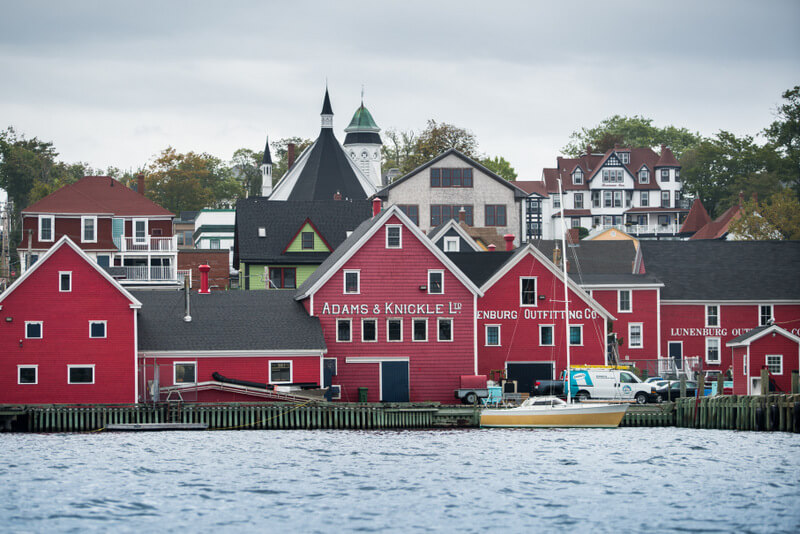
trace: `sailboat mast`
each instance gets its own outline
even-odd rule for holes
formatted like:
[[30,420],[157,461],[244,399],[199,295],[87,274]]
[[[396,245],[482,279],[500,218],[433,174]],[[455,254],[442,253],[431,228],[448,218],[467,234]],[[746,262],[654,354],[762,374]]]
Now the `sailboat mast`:
[[571,380],[570,367],[571,362],[570,357],[570,334],[569,311],[568,276],[567,272],[566,243],[566,234],[567,230],[564,215],[565,205],[562,188],[562,182],[560,178],[558,179],[559,193],[559,197],[561,201],[562,246],[562,266],[564,281],[565,322],[566,354],[566,380],[565,384],[566,400],[568,404],[571,403],[571,397],[570,384]]

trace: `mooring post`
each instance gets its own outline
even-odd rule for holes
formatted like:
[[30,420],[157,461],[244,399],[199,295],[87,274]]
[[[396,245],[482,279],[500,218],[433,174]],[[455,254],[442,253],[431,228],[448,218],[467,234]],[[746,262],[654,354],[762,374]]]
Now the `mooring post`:
[[686,397],[686,376],[681,374],[680,379],[680,396],[681,398]]
[[761,369],[760,388],[761,392],[759,393],[763,396],[766,396],[769,391],[769,379],[768,370],[765,366]]
[[791,375],[791,390],[792,394],[800,394],[800,370],[792,370]]
[[720,373],[717,377],[717,395],[723,395],[724,389],[724,374]]

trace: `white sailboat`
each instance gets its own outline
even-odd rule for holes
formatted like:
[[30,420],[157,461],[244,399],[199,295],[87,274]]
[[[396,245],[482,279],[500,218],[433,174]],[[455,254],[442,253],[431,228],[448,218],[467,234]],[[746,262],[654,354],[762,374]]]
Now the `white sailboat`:
[[[562,269],[564,280],[566,363],[566,374],[567,378],[565,383],[566,401],[554,396],[529,397],[520,406],[512,408],[486,408],[481,411],[480,420],[480,427],[580,427],[609,428],[618,427],[627,410],[627,404],[599,404],[573,403],[570,390],[571,379],[569,373],[570,368],[569,317],[569,296],[567,280],[566,250],[566,227],[562,207]],[[561,195],[561,180],[559,179],[559,195]]]

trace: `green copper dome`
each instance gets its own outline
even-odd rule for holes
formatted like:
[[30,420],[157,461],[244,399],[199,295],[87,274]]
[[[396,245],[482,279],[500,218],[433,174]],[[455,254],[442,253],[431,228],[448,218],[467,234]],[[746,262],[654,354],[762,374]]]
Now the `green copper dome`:
[[379,132],[380,130],[369,111],[364,107],[363,103],[356,111],[350,123],[346,129],[345,127],[345,132],[360,131],[364,131]]

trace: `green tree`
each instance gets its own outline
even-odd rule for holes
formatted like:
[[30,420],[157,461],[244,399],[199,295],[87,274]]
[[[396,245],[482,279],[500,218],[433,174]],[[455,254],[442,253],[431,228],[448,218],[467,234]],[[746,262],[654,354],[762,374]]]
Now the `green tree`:
[[478,159],[478,144],[477,139],[471,131],[446,123],[437,123],[434,119],[429,119],[426,127],[415,140],[412,151],[404,165],[405,173],[437,156],[448,149],[453,148],[473,159]]
[[313,141],[309,139],[305,139],[298,137],[281,138],[271,143],[272,150],[273,172],[273,185],[288,171],[288,144],[295,144],[295,161],[307,147],[311,145]]
[[176,214],[186,210],[199,210],[205,208],[216,208],[232,205],[235,200],[245,194],[242,185],[234,178],[230,168],[223,164],[221,160],[208,154],[198,154],[191,152],[184,154],[177,153],[174,148],[168,147],[149,165],[146,177],[146,196],[155,202]]
[[496,156],[493,158],[487,157],[480,160],[480,163],[496,174],[509,181],[515,181],[518,175],[516,171],[506,159],[500,156]]
[[783,159],[781,163],[782,171],[792,186],[796,194],[800,199],[800,86],[796,86],[781,95],[786,102],[778,108],[777,113],[778,120],[774,121],[764,132],[768,138],[774,145]]
[[561,150],[565,154],[572,157],[577,157],[585,153],[587,145],[592,145],[592,151],[604,152],[618,144],[623,146],[656,148],[663,144],[669,146],[677,158],[681,158],[685,151],[697,145],[701,140],[701,136],[686,129],[673,126],[659,127],[653,125],[653,120],[639,116],[628,117],[619,115],[615,115],[602,121],[597,126],[590,128],[585,127],[573,132],[570,136],[570,142]]
[[245,148],[240,148],[234,152],[230,164],[234,177],[240,182],[248,197],[261,195],[262,176],[260,168],[264,155],[263,151],[258,152]]
[[412,130],[403,131],[401,130],[387,129],[382,135],[384,142],[382,168],[386,171],[393,168],[399,169],[403,175],[412,169],[408,167],[407,163],[414,152],[417,138],[417,133]]
[[740,217],[730,224],[730,233],[746,240],[768,240],[772,239],[789,240],[800,240],[800,202],[790,189],[784,189],[783,191],[773,194],[767,202],[760,203],[755,199],[749,200],[742,205]]

